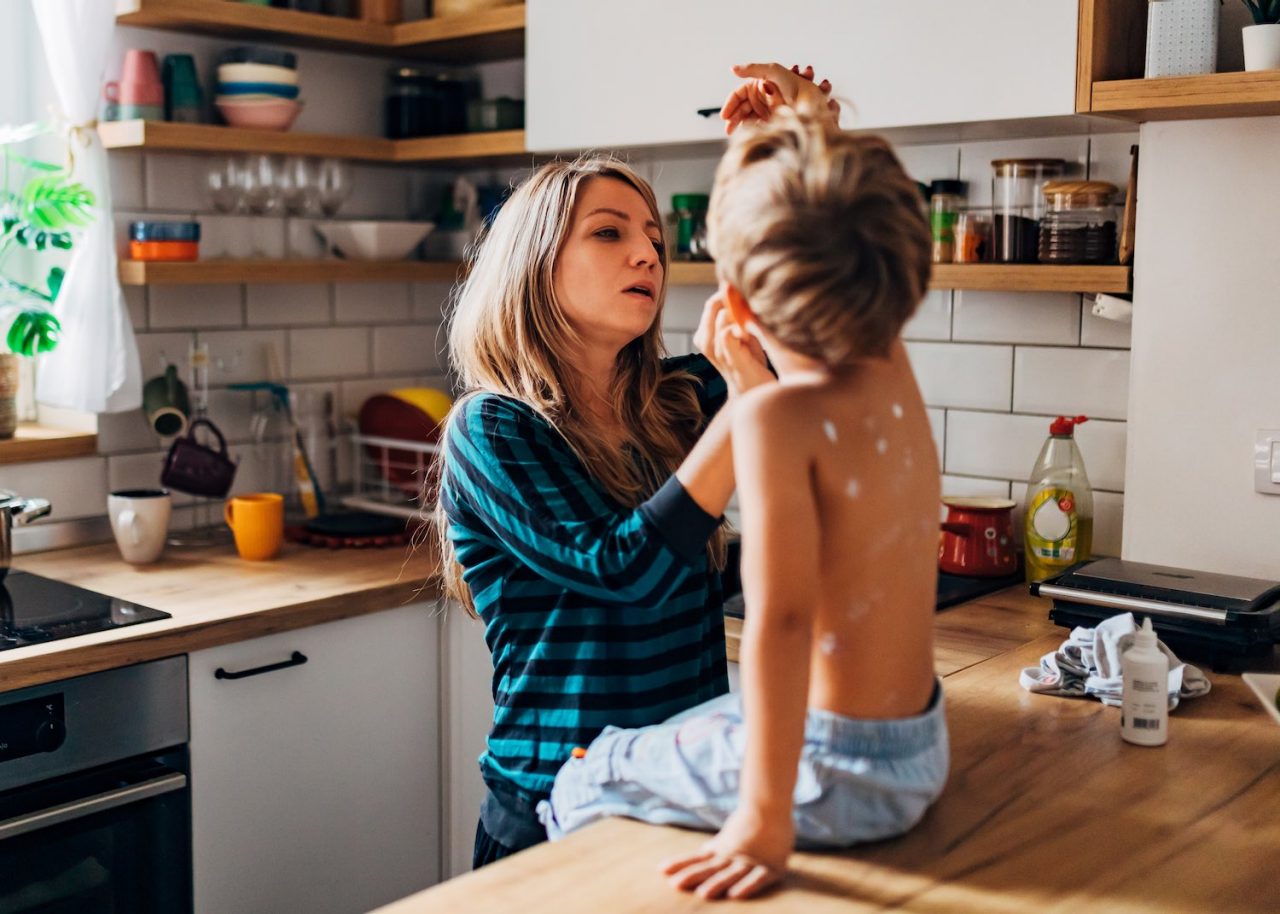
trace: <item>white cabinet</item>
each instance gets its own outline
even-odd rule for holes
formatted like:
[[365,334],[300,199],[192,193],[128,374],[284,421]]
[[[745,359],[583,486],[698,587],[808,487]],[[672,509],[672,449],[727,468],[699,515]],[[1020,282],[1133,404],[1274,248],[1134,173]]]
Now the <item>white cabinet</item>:
[[736,84],[730,65],[754,60],[809,64],[834,84],[837,94],[852,102],[841,119],[844,127],[881,128],[1067,115],[1074,112],[1077,21],[1077,0],[793,0],[784,4],[763,0],[650,0],[642,5],[613,0],[528,0],[526,44],[527,146],[536,151],[696,142],[722,137],[719,117],[701,118],[697,109],[717,107]]
[[442,683],[445,699],[444,807],[442,822],[446,848],[442,878],[452,878],[470,870],[480,804],[487,792],[478,768],[478,759],[485,746],[493,715],[491,658],[485,641],[483,624],[467,615],[460,605],[449,603],[443,617]]
[[[287,911],[357,914],[436,883],[440,862],[439,619],[432,604],[417,604],[196,652],[189,657],[194,887],[196,914],[271,914]],[[218,669],[235,674],[288,661],[301,655],[305,662],[242,678],[217,678]]]

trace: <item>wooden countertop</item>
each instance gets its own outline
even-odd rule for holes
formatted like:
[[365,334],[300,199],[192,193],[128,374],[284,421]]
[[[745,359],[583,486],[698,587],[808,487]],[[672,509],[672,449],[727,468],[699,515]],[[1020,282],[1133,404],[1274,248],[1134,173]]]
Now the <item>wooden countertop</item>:
[[232,546],[167,551],[161,562],[134,567],[123,562],[113,544],[19,556],[13,566],[173,614],[172,618],[0,653],[0,692],[321,623],[436,597],[438,590],[424,584],[434,575],[438,562],[429,546],[412,554],[406,547],[333,550],[286,544],[277,560],[253,563],[239,559]]
[[[938,669],[944,676],[952,749],[951,775],[945,793],[917,828],[901,838],[833,854],[797,854],[784,888],[748,905],[751,911],[855,914],[862,911],[959,912],[1119,912],[1240,914],[1280,910],[1280,882],[1274,872],[1280,848],[1280,733],[1238,676],[1211,674],[1212,693],[1182,704],[1171,716],[1169,744],[1159,748],[1133,747],[1119,739],[1119,710],[1090,700],[1027,694],[1018,684],[1018,672],[1061,644],[1067,633],[1046,620],[1047,604],[1015,588],[938,614]],[[557,844],[547,844],[379,909],[379,914],[508,914],[512,911],[582,914],[736,909],[728,902],[707,903],[669,889],[656,870],[658,860],[706,840],[698,833],[616,819],[597,824]]]

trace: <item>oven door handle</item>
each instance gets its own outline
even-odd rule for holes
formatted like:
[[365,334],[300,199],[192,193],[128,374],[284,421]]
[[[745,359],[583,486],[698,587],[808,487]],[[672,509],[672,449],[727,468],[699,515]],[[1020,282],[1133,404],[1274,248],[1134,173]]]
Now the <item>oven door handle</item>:
[[186,788],[188,780],[184,773],[174,771],[143,782],[134,784],[6,820],[0,821],[0,840],[11,838],[115,808],[120,807]]

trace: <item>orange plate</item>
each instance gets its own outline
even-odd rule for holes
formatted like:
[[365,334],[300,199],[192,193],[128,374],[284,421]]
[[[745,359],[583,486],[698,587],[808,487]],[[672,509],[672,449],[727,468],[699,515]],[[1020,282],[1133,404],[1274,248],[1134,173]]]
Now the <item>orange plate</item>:
[[142,241],[130,240],[130,256],[133,261],[195,261],[198,257],[198,242],[170,241]]

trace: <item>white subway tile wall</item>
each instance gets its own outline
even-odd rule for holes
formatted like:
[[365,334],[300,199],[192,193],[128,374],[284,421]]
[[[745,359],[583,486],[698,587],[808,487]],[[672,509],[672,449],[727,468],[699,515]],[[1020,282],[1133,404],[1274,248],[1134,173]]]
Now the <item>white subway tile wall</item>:
[[[1123,505],[1125,436],[1128,396],[1129,326],[1092,316],[1092,297],[1073,293],[1012,293],[933,290],[902,333],[923,393],[943,469],[943,494],[1005,496],[1018,501],[1015,521],[1020,523],[1027,478],[1056,414],[1087,414],[1095,419],[1080,426],[1076,434],[1095,493],[1095,552],[1119,555]],[[1136,133],[899,147],[899,157],[911,175],[921,182],[958,177],[967,181],[970,205],[991,205],[991,159],[1022,157],[1061,157],[1069,162],[1069,175],[1111,181],[1123,189],[1129,170],[1129,147],[1137,142]],[[671,288],[664,317],[664,337],[673,353],[690,346],[704,300],[713,290],[708,286]],[[648,164],[663,210],[670,210],[670,192],[709,190],[716,158]],[[701,175],[706,184],[692,184]]]

